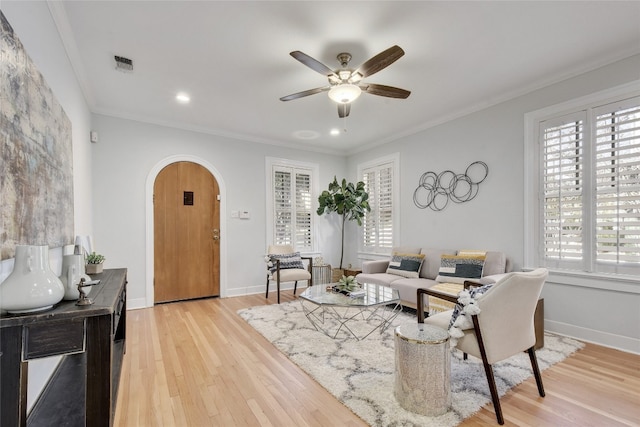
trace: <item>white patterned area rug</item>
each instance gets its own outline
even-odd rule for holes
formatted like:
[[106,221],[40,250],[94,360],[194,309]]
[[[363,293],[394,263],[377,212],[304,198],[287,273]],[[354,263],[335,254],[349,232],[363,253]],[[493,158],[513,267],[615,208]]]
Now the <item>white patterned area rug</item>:
[[[394,396],[394,330],[397,325],[416,321],[415,315],[400,313],[391,326],[381,334],[377,330],[361,342],[340,333],[335,340],[316,330],[305,317],[300,302],[295,301],[278,305],[259,306],[241,310],[237,313],[289,358],[362,419],[372,426],[430,426],[447,427],[456,425],[479,410],[491,401],[486,378],[481,361],[472,357],[463,362],[459,351],[453,352],[451,374],[452,408],[446,414],[436,417],[428,417],[405,411],[397,402]],[[530,362],[527,354],[523,353],[495,365],[494,372],[499,393],[501,397],[511,388],[532,376]],[[545,348],[536,351],[541,370],[561,361],[585,345],[576,340],[545,333]]]

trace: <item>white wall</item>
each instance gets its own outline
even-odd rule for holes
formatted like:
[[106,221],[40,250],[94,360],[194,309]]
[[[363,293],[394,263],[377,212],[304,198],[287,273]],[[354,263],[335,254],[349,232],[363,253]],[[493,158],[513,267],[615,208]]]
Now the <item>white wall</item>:
[[[73,155],[74,215],[74,228],[76,234],[92,234],[92,208],[90,199],[91,189],[91,164],[89,134],[91,116],[87,105],[69,62],[46,2],[19,2],[3,1],[0,8],[28,53],[68,116],[72,124]],[[30,408],[39,394],[59,360],[59,357],[35,360],[29,363],[28,406]],[[62,261],[62,248],[51,248],[50,259],[52,270],[59,275],[61,271]],[[13,270],[13,260],[8,260],[0,263],[0,281],[4,280]]]
[[[156,165],[173,156],[193,156],[212,165],[220,174],[226,192],[221,221],[226,223],[221,240],[222,250],[226,249],[226,264],[221,265],[226,282],[221,283],[224,297],[264,291],[266,238],[265,158],[269,156],[315,163],[319,164],[321,190],[325,188],[334,175],[343,176],[347,159],[342,157],[272,146],[144,123],[101,115],[93,115],[93,128],[99,132],[100,142],[93,146],[93,194],[95,231],[94,236],[95,247],[107,257],[106,267],[128,267],[128,297],[132,306],[144,306],[147,297],[145,284],[149,278],[145,266],[147,247],[145,231],[149,214],[145,209],[145,184],[150,173]],[[318,233],[321,240],[320,249],[323,257],[333,263],[338,257],[334,242],[338,238],[336,230],[330,226],[326,218],[314,216],[318,223]],[[251,212],[250,220],[230,218],[233,210]]]
[[[535,266],[524,265],[524,117],[525,113],[636,80],[640,77],[640,54],[632,57],[446,123],[391,143],[350,156],[348,167],[351,172],[360,163],[395,152],[400,152],[401,186],[401,244],[411,246],[500,250],[505,252],[512,261],[514,270]],[[640,285],[636,279],[635,286],[627,286],[601,281],[599,286],[613,290],[599,290],[584,281],[578,281],[566,286],[559,277],[552,275],[544,290],[546,328],[584,339],[640,353]],[[441,212],[418,209],[413,202],[413,193],[422,174],[428,171],[442,172],[445,168],[461,174],[469,164],[477,160],[485,161],[489,168],[489,175],[481,185],[477,197],[468,203],[451,204]]]

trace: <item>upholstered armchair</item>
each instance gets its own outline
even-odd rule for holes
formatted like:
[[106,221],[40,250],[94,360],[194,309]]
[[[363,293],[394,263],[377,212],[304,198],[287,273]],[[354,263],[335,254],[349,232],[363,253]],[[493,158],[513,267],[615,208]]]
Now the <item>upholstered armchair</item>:
[[[464,301],[456,296],[428,289],[418,289],[417,293],[418,309],[418,322],[435,325],[449,330],[453,341],[457,340],[456,347],[464,353],[465,360],[467,353],[482,360],[484,367],[498,423],[504,424],[499,398],[492,368],[493,364],[523,351],[528,353],[540,397],[545,395],[542,380],[534,348],[536,340],[534,329],[534,314],[539,297],[548,274],[546,269],[541,268],[528,272],[515,272],[506,274],[493,285],[483,285],[465,282],[465,289],[473,288],[464,297]],[[462,310],[451,310],[436,314],[425,319],[423,295],[435,296],[458,304],[457,308]],[[453,329],[451,323],[455,311],[458,317],[464,316],[461,320],[454,319]]]
[[[299,252],[294,252],[292,245],[272,245],[268,247],[267,256],[269,259],[266,286],[266,299],[269,295],[269,285],[271,280],[276,281],[277,287],[277,302],[280,303],[280,287],[282,282],[294,282],[294,289],[293,294],[295,295],[297,288],[297,282],[303,280],[308,281],[308,286],[312,286],[312,280],[313,262],[311,257],[301,257]],[[308,269],[304,269],[303,259],[308,261]]]

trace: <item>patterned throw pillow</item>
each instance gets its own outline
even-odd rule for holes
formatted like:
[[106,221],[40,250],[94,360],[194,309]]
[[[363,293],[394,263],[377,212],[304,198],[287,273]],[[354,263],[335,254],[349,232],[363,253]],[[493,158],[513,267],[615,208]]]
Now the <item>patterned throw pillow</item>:
[[441,265],[436,281],[443,283],[462,283],[466,280],[478,279],[482,277],[485,259],[484,255],[467,256],[453,255],[441,255]]
[[[479,310],[472,310],[468,309],[465,312],[465,307],[475,304],[476,300],[493,286],[493,283],[479,287],[475,287],[467,291],[463,291],[459,293],[458,301],[453,309],[452,316],[449,325],[450,330],[460,315],[473,314],[479,314]],[[457,322],[463,325],[455,325],[461,330],[473,328],[473,324],[469,318],[464,322]],[[472,311],[472,313],[468,313],[468,311]]]
[[386,273],[409,278],[418,278],[420,269],[424,260],[424,254],[412,254],[394,253],[389,263]]
[[270,268],[271,273],[274,273],[277,269],[275,260],[278,259],[280,260],[280,269],[303,269],[305,268],[302,262],[300,252],[293,252],[295,253],[283,254],[274,254],[269,256],[274,260]]
[[457,252],[458,257],[459,256],[485,256],[487,251],[483,250],[472,250],[462,249]]

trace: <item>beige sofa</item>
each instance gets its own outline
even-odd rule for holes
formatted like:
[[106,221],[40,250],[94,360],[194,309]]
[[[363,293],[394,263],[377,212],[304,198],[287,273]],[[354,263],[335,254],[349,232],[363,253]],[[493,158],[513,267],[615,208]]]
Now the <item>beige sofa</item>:
[[[449,280],[439,276],[442,255],[456,255],[460,251],[439,249],[407,247],[393,248],[393,253],[418,254],[425,254],[418,278],[407,278],[399,275],[386,273],[391,259],[384,260],[364,261],[362,265],[362,272],[355,277],[359,283],[371,283],[387,285],[398,290],[402,304],[409,307],[416,308],[417,304],[417,288],[430,288],[434,286],[447,286]],[[481,279],[473,279],[484,284],[494,283],[505,273],[509,271],[509,262],[504,252],[492,251],[486,251]],[[425,309],[429,308],[429,301],[425,298]]]

